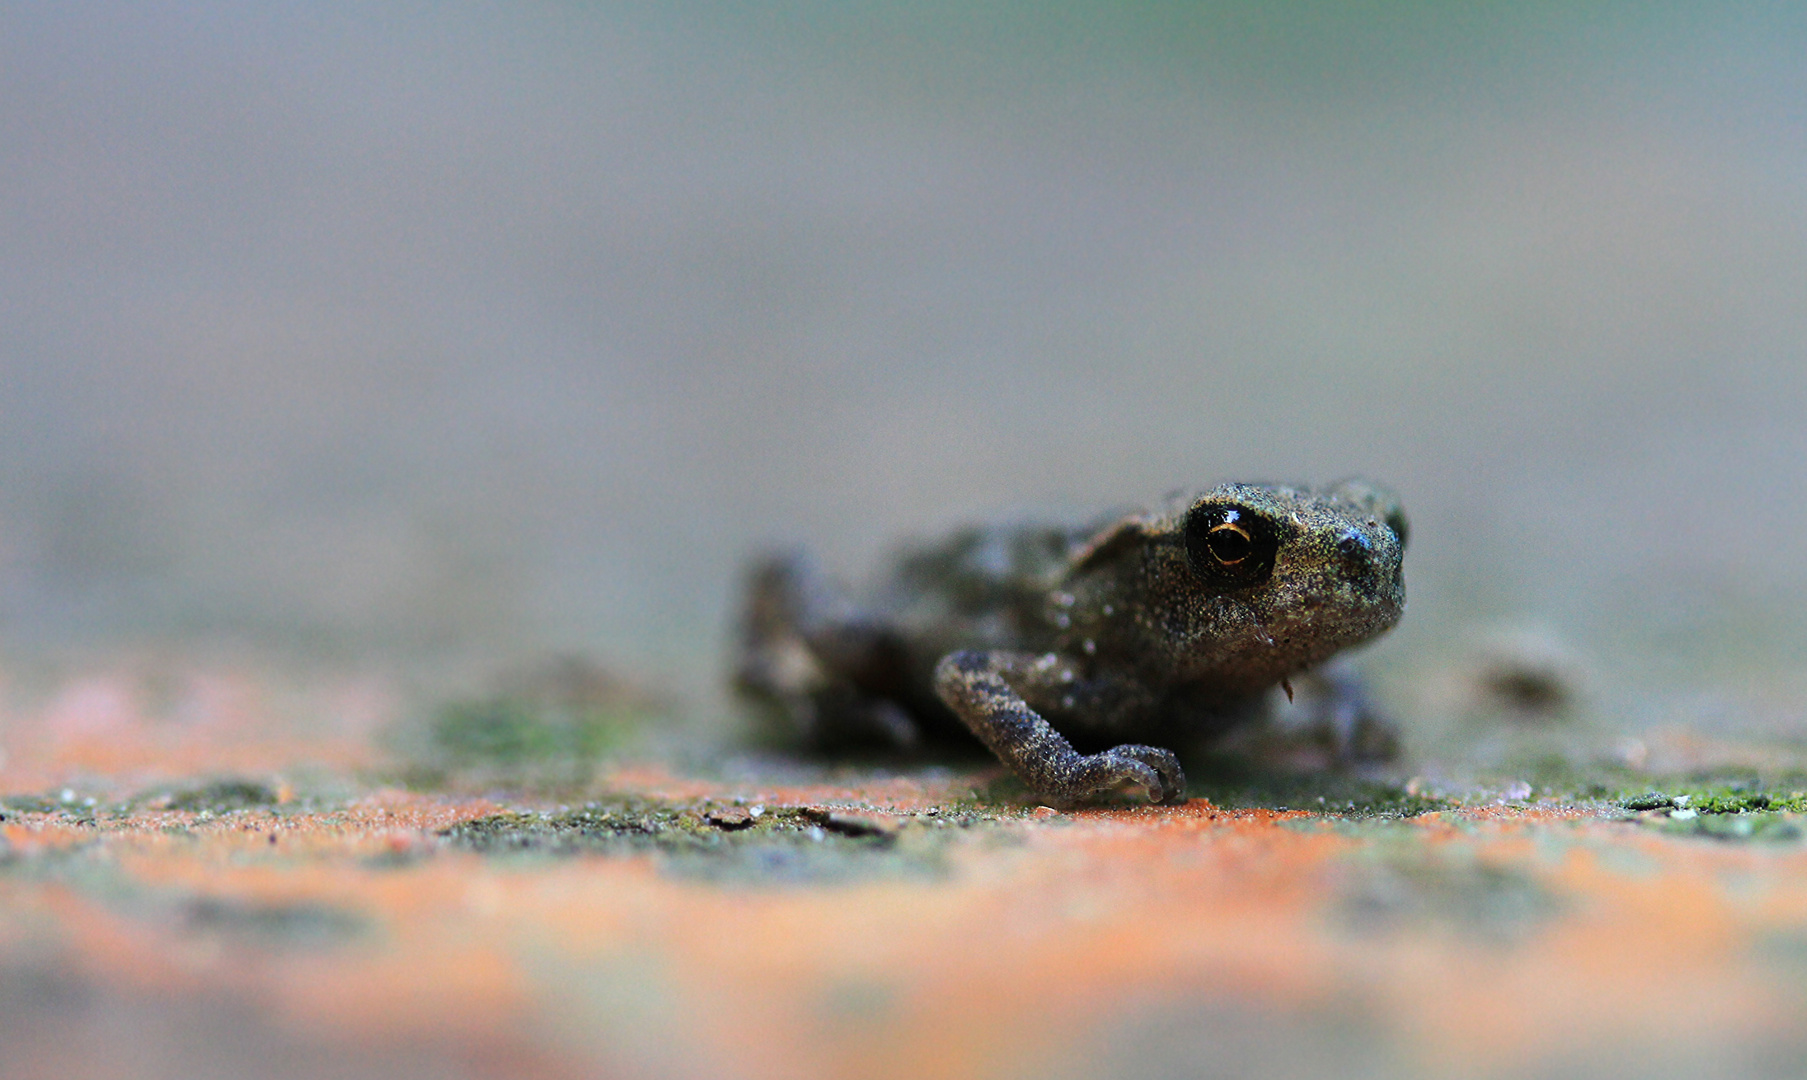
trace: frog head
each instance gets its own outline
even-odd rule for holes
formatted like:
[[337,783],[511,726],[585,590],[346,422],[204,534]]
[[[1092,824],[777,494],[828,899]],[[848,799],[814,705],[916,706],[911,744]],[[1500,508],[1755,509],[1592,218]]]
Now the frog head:
[[1172,504],[1167,512],[1140,523],[1143,541],[1137,574],[1143,595],[1145,648],[1153,632],[1152,660],[1165,666],[1171,677],[1203,681],[1237,693],[1267,686],[1325,660],[1335,652],[1377,636],[1397,623],[1405,605],[1402,559],[1408,528],[1399,500],[1387,488],[1352,479],[1322,490],[1290,485],[1229,484]]

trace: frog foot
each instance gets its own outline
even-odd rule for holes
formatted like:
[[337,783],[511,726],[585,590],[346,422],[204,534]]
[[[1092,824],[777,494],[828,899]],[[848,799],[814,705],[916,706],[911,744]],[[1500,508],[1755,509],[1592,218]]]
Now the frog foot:
[[1142,744],[1125,744],[1103,752],[1081,757],[1078,770],[1065,796],[1073,802],[1093,800],[1127,787],[1142,789],[1151,803],[1172,805],[1185,801],[1185,780],[1183,772],[1174,754],[1164,749]]

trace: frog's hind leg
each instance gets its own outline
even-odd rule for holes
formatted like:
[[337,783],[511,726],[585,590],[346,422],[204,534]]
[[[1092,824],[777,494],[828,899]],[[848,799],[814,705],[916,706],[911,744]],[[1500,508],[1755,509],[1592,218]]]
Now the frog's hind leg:
[[740,653],[733,684],[741,696],[761,707],[769,728],[783,740],[824,751],[865,744],[910,749],[919,741],[917,726],[901,705],[862,688],[864,671],[889,650],[889,636],[859,620],[834,612],[827,592],[797,556],[775,556],[760,561],[750,569],[740,629]]
[[805,627],[807,601],[804,586],[805,572],[797,556],[773,556],[762,559],[748,569],[739,629],[739,651],[733,682],[736,692],[759,708],[765,728],[787,741],[809,738],[817,726],[816,698],[830,682],[828,673],[808,644]]

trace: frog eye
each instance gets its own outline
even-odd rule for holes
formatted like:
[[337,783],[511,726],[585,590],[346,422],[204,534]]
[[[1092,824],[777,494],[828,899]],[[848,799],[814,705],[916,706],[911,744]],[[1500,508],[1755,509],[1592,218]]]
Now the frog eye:
[[1279,544],[1279,534],[1267,518],[1243,506],[1232,504],[1200,504],[1187,515],[1184,530],[1189,564],[1194,574],[1208,584],[1222,590],[1245,588],[1264,582],[1271,574]]
[[1253,549],[1253,539],[1247,528],[1236,521],[1226,521],[1210,528],[1206,534],[1206,548],[1218,563],[1225,566],[1234,566],[1248,558]]

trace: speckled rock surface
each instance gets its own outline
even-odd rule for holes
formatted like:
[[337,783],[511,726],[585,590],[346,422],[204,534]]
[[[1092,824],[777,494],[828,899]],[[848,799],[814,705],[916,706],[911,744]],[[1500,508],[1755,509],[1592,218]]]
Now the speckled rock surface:
[[1807,806],[1798,772],[1695,740],[1653,755],[1669,772],[1611,770],[1558,783],[1470,783],[1204,771],[1199,797],[1178,806],[1057,811],[1035,805],[995,771],[829,767],[753,758],[682,768],[647,755],[603,758],[582,778],[411,771],[367,738],[297,740],[249,703],[228,729],[123,719],[14,725],[0,793],[0,1074],[10,1076],[673,1076],[758,1077],[1299,1076],[1788,1075],[1807,1052]]

